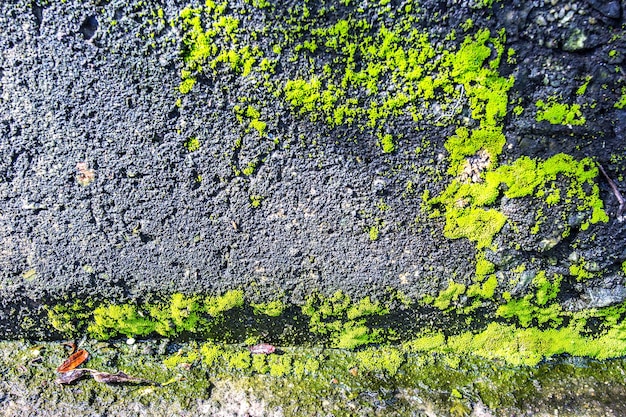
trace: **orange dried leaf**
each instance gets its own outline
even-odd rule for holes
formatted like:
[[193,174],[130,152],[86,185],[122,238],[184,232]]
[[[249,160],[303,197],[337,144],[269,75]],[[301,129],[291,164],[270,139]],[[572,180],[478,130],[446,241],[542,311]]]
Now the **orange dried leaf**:
[[83,349],[80,349],[75,352],[69,356],[69,358],[64,361],[56,370],[61,373],[70,371],[76,368],[82,364],[86,361],[89,355],[87,351]]

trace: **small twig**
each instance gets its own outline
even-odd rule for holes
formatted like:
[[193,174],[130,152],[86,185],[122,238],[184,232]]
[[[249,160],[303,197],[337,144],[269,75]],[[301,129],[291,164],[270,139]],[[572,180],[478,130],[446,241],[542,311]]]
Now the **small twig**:
[[616,216],[618,221],[621,222],[624,220],[623,214],[626,207],[626,202],[620,192],[615,183],[608,175],[600,163],[597,164],[606,179],[613,192],[619,203],[619,207]]

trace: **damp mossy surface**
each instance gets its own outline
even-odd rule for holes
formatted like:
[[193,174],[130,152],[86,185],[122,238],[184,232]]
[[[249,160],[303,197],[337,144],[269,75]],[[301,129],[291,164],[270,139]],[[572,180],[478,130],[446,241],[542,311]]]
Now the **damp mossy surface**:
[[[273,5],[266,1],[208,2],[183,8],[171,22],[181,36],[179,98],[175,107],[182,108],[190,97],[214,87],[215,80],[230,77],[266,93],[298,120],[321,125],[333,134],[352,128],[358,138],[338,137],[332,141],[371,142],[381,158],[420,153],[395,129],[400,122],[420,133],[436,127],[446,132],[437,145],[444,162],[429,169],[422,195],[423,215],[434,223],[433,231],[450,240],[467,240],[475,251],[467,258],[474,272],[468,276],[433,276],[432,291],[415,300],[392,288],[357,298],[333,287],[324,293],[313,287],[296,303],[288,296],[268,300],[241,288],[213,294],[173,294],[128,302],[89,300],[47,305],[47,329],[57,337],[78,338],[87,335],[94,356],[89,365],[161,382],[173,382],[162,387],[142,387],[128,394],[133,401],[150,402],[160,398],[186,405],[208,400],[217,381],[229,380],[236,389],[252,391],[272,407],[279,406],[289,415],[318,413],[320,398],[330,398],[329,411],[339,415],[364,415],[371,411],[414,415],[416,395],[427,413],[430,407],[454,415],[465,415],[479,401],[504,415],[550,395],[540,388],[552,383],[543,373],[563,370],[564,375],[623,385],[623,357],[626,353],[626,303],[574,311],[566,307],[569,288],[602,275],[582,259],[571,261],[560,275],[526,265],[497,266],[495,252],[521,248],[511,204],[528,205],[537,221],[530,233],[540,233],[545,226],[544,209],[563,227],[558,238],[566,238],[573,227],[583,232],[609,220],[600,195],[596,160],[558,153],[545,158],[506,153],[505,121],[514,77],[502,71],[507,33],[467,22],[436,35],[418,26],[417,2],[410,1],[393,14],[386,8],[387,23],[368,19],[368,12],[350,1],[341,2],[348,11],[338,19],[333,9],[320,8],[312,15],[306,3],[290,9],[288,15],[272,20]],[[271,114],[262,101],[238,96],[226,109],[246,135],[274,150],[280,143]],[[537,122],[581,127],[586,121],[579,105],[537,101]],[[6,346],[43,358],[31,378],[38,383],[63,356],[59,348],[46,345],[53,355],[33,354],[41,348],[16,344]],[[70,388],[80,402],[95,397],[111,401],[124,390],[81,380],[88,389]],[[386,230],[398,224],[377,219],[365,229],[365,241],[369,246],[384,245]],[[243,183],[258,174],[265,156],[261,151],[232,169]],[[181,143],[188,157],[200,153],[211,141],[191,135]],[[244,202],[257,213],[272,199],[253,189]],[[260,342],[274,343],[280,351],[274,355],[253,355],[245,346]],[[25,353],[4,359],[9,376],[17,376],[19,360],[31,360]],[[246,18],[255,12],[269,20],[276,30],[250,26]],[[527,250],[531,259],[555,245],[543,241]],[[620,278],[626,273],[626,262],[605,268]],[[276,71],[287,62],[299,64],[289,74]],[[491,1],[473,2],[477,9],[491,6]],[[417,198],[407,183],[407,196],[413,204]],[[45,392],[54,400],[70,394]],[[241,138],[232,147],[237,152],[242,149]]]
[[[626,315],[626,304],[574,312],[565,311],[557,300],[563,276],[549,276],[540,271],[531,282],[534,291],[520,298],[514,298],[508,293],[502,294],[501,301],[494,300],[495,285],[492,278],[483,279],[482,284],[468,288],[453,281],[431,303],[436,310],[427,313],[428,305],[423,302],[398,301],[402,297],[395,294],[382,301],[373,301],[368,297],[354,301],[340,290],[329,296],[312,294],[302,306],[268,305],[260,309],[258,304],[246,302],[242,290],[234,290],[223,295],[203,298],[174,294],[168,301],[152,304],[111,304],[82,309],[75,305],[48,307],[48,317],[55,330],[69,337],[84,332],[102,341],[121,336],[128,338],[164,336],[188,339],[205,339],[231,343],[263,340],[286,345],[312,345],[351,350],[367,347],[404,347],[410,350],[437,353],[469,354],[514,365],[535,365],[548,358],[562,354],[599,359],[616,358],[626,355],[626,330],[622,321]],[[419,325],[422,316],[440,310],[438,321],[467,322],[478,307],[484,308],[489,302],[493,306],[483,311],[483,319],[467,329],[467,325],[438,330],[437,326],[423,327]],[[250,356],[230,356],[229,362],[234,368],[251,365]],[[460,304],[460,297],[469,297],[479,303]],[[416,325],[410,327],[406,322],[411,316]]]
[[84,367],[112,373],[120,371],[149,382],[137,384],[108,385],[86,377],[66,387],[55,384],[56,368],[66,357],[67,351],[60,343],[0,342],[0,365],[3,370],[3,388],[9,389],[0,407],[3,413],[36,408],[50,412],[72,409],[87,414],[123,413],[131,407],[158,416],[189,412],[219,413],[227,403],[236,410],[246,407],[262,415],[271,415],[279,407],[283,416],[319,415],[321,402],[326,413],[347,416],[372,415],[409,416],[435,414],[445,416],[467,415],[477,407],[499,416],[513,415],[532,408],[540,412],[567,414],[567,406],[553,402],[554,397],[569,393],[580,401],[579,410],[586,403],[597,412],[618,408],[625,396],[624,360],[601,362],[563,358],[543,363],[536,367],[512,366],[466,354],[420,352],[415,344],[410,347],[369,348],[353,352],[337,349],[280,347],[280,354],[251,355],[245,346],[195,342],[180,344],[164,341],[138,341],[130,345],[122,341],[104,343],[86,339],[79,345],[91,354]]

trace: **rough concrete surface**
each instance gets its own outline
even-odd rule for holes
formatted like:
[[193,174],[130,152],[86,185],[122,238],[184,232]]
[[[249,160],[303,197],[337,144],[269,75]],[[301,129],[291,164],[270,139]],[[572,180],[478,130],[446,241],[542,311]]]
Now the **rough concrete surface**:
[[[383,154],[371,133],[339,127],[333,130],[291,112],[286,105],[243,78],[225,74],[199,85],[186,97],[183,108],[177,107],[181,40],[176,28],[156,23],[155,10],[161,8],[167,19],[174,19],[186,3],[107,1],[71,2],[2,2],[1,25],[2,81],[0,161],[2,268],[0,287],[3,319],[27,301],[28,309],[45,299],[93,295],[119,300],[169,292],[218,292],[257,282],[272,291],[287,292],[297,300],[314,289],[341,289],[355,295],[375,294],[390,286],[415,297],[444,288],[450,276],[462,280],[471,275],[474,246],[465,239],[450,240],[442,237],[442,220],[420,216],[420,192],[432,184],[432,178],[408,166],[427,166],[438,172],[446,172],[444,139],[454,132],[449,127],[419,131],[403,118],[391,126],[400,137],[396,153]],[[605,164],[621,187],[624,167],[609,156],[623,153],[624,112],[612,107],[622,75],[621,5],[614,1],[545,4],[541,2],[497,3],[491,19],[479,22],[507,30],[507,45],[516,49],[517,66],[504,63],[501,72],[516,76],[512,97],[524,106],[555,91],[570,97],[577,78],[592,75],[587,93],[598,105],[584,110],[588,122],[582,127],[536,123],[530,110],[527,118],[507,116],[503,124],[507,140],[502,160],[511,160],[520,155],[545,158],[561,151],[579,158],[590,156]],[[607,272],[608,278],[576,290],[593,304],[606,287],[622,286],[623,279],[612,272],[624,258],[624,225],[615,221],[617,202],[604,178],[595,178],[611,219],[584,232],[575,229],[568,239],[552,249],[551,257],[565,264],[575,242],[580,256]],[[504,244],[495,255],[519,260],[535,257],[549,231],[524,237],[525,221],[534,222],[526,199],[499,203],[521,225],[520,250],[508,254]],[[261,105],[263,117],[269,121],[269,138],[260,139],[241,127],[232,110],[242,96],[254,97]],[[588,33],[586,43],[575,51],[563,50],[564,37],[580,27]],[[471,16],[478,20],[486,13],[456,6],[445,13],[456,22]],[[252,175],[236,175],[232,167],[244,168],[251,159],[259,162]],[[186,138],[198,136],[201,149],[191,153],[183,146]],[[563,8],[570,19],[546,26],[546,17],[553,20]],[[413,152],[427,134],[431,148],[421,154]],[[373,242],[366,231],[377,224],[381,235]],[[506,226],[497,239],[510,241],[512,230]],[[80,184],[81,168],[91,173],[86,186]],[[431,15],[444,12],[444,3],[433,3]],[[404,192],[409,180],[417,192],[407,198]],[[252,196],[262,196],[260,207],[251,207]],[[622,301],[626,293],[617,289],[612,301]],[[294,5],[285,3],[274,12],[278,15]],[[543,224],[555,223],[549,216]]]
[[[497,297],[529,294],[532,280],[539,272],[560,277],[559,308],[571,312],[617,305],[626,301],[626,222],[620,221],[620,192],[626,196],[626,148],[625,1],[494,1],[399,1],[277,1],[266,9],[263,1],[228,1],[225,13],[240,19],[235,46],[254,45],[257,69],[263,56],[275,59],[273,70],[254,69],[251,76],[229,58],[195,67],[182,13],[186,6],[202,7],[204,2],[189,0],[9,0],[0,2],[0,338],[54,338],[40,322],[47,321],[43,306],[85,299],[116,302],[164,300],[174,293],[213,295],[240,288],[255,302],[279,298],[297,307],[312,293],[332,294],[339,289],[354,299],[381,299],[392,290],[414,300],[438,297],[453,282],[471,286],[480,256],[494,265]],[[317,25],[352,19],[366,22],[360,30],[377,35],[413,13],[417,18],[406,21],[431,35],[435,59],[460,51],[462,42],[485,28],[491,30],[488,53],[477,65],[486,69],[492,59],[498,77],[515,80],[507,93],[506,113],[494,117],[506,140],[499,155],[474,152],[461,156],[465,169],[452,173],[450,140],[460,128],[479,129],[486,119],[466,91],[461,76],[451,63],[452,86],[435,97],[385,110],[383,121],[368,122],[368,110],[407,86],[397,82],[398,73],[386,72],[375,88],[349,87],[344,100],[363,108],[353,123],[334,123],[326,118],[321,101],[308,110],[287,98],[289,80],[331,77],[343,71],[340,49],[310,43]],[[605,168],[583,185],[584,192],[591,196],[596,185],[606,218],[590,220],[597,212],[568,194],[567,178],[559,176],[544,188],[516,198],[502,182],[493,200],[481,205],[461,198],[453,203],[442,198],[455,180],[480,185],[488,168],[511,165],[527,156],[541,162],[563,152],[578,162],[591,157],[588,169]],[[499,211],[507,219],[488,242],[456,235],[445,214],[472,206]],[[539,118],[543,102],[580,106],[582,114],[555,124]],[[561,201],[547,204],[545,196],[561,187]],[[193,88],[184,92],[185,72],[194,76]],[[503,28],[503,51],[497,51],[496,34]],[[452,300],[462,307],[470,294]],[[352,70],[361,71],[358,53]]]

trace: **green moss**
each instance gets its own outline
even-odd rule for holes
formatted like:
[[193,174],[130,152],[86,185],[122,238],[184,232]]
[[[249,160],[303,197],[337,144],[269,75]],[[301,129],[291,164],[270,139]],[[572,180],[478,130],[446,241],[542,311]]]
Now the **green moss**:
[[200,141],[195,137],[191,137],[185,141],[184,144],[185,148],[190,152],[194,152],[200,149],[201,145]]
[[558,102],[556,98],[553,97],[548,99],[547,103],[542,100],[536,101],[537,112],[536,121],[547,121],[552,124],[575,125],[584,125],[586,121],[580,110],[580,105],[576,104],[570,105]]
[[575,276],[577,281],[580,281],[592,278],[593,276],[594,275],[585,268],[583,263],[579,263],[581,264],[576,264],[570,265],[569,270],[569,272],[571,276]]
[[200,349],[200,353],[203,364],[208,367],[212,367],[218,358],[222,357],[224,350],[220,345],[215,344],[211,342],[207,342],[202,345]]
[[262,121],[258,120],[255,119],[250,122],[250,127],[256,130],[260,134],[258,135],[264,136],[266,132],[267,127],[267,123]]
[[576,91],[576,95],[580,96],[584,95],[587,89],[589,84],[591,81],[593,77],[590,75],[589,75],[585,77],[585,81],[583,83]]
[[426,352],[437,351],[441,350],[446,343],[446,337],[441,333],[437,332],[433,334],[428,334],[422,335],[411,340],[403,343],[403,347],[409,352]]
[[617,357],[626,354],[626,341],[623,337],[623,329],[619,328],[614,329],[599,337],[593,338],[583,336],[572,327],[568,327],[557,329],[542,330],[531,328],[521,330],[515,327],[491,322],[484,331],[476,334],[466,333],[448,338],[446,347],[441,349],[461,353],[472,354],[491,359],[501,359],[513,365],[523,365],[534,366],[544,358],[559,354],[566,353],[577,356],[587,356],[599,358]]
[[449,280],[448,287],[444,290],[440,291],[439,295],[436,298],[433,305],[441,310],[447,310],[452,302],[456,302],[459,298],[459,297],[465,293],[466,287],[465,285],[459,283],[455,283],[453,280]]
[[494,273],[482,283],[477,282],[469,286],[467,290],[467,297],[477,297],[481,299],[492,299],[496,290],[498,285],[498,281]]
[[340,330],[331,336],[331,346],[336,348],[345,349],[354,349],[360,346],[366,345],[380,341],[379,332],[377,329],[371,329],[364,325],[364,324],[352,322],[347,322],[341,326]]
[[225,351],[224,356],[228,365],[231,369],[238,370],[246,370],[250,368],[252,364],[252,360],[251,353],[247,350],[238,351],[226,352]]
[[355,357],[357,365],[360,370],[378,372],[384,372],[388,375],[394,376],[405,361],[405,354],[401,349],[392,347],[382,347],[378,348],[369,348],[356,352]]
[[250,198],[250,205],[252,208],[256,208],[260,207],[261,204],[264,199],[264,197],[260,195],[252,195],[248,198]]
[[369,230],[368,234],[371,241],[376,241],[379,237],[379,231],[378,226],[371,226],[369,229]]
[[461,173],[464,167],[465,159],[476,154],[479,150],[485,150],[488,154],[490,163],[493,163],[501,152],[506,140],[500,127],[487,126],[471,131],[464,127],[457,129],[456,134],[448,139],[444,145],[449,154],[450,167],[448,172],[453,175],[457,175]]
[[92,304],[88,302],[76,301],[74,303],[66,305],[60,304],[52,307],[48,306],[45,307],[47,318],[52,328],[70,337],[74,337],[78,336],[87,323],[91,318]]
[[506,216],[500,212],[492,209],[486,210],[478,208],[467,208],[463,209],[453,208],[446,211],[446,224],[444,230],[444,235],[448,238],[453,239],[466,238],[476,243],[477,248],[479,249],[491,246],[494,236],[499,232],[506,222]]
[[476,271],[475,275],[476,277],[476,281],[481,281],[487,276],[495,271],[495,265],[491,262],[486,259],[484,252],[478,252],[476,255]]
[[257,163],[256,161],[250,161],[247,165],[247,166],[240,172],[247,176],[249,176],[253,174],[255,169],[256,169]]
[[[508,302],[496,308],[496,316],[514,322],[510,325],[491,321],[485,316],[485,326],[476,330],[457,333],[450,331],[448,335],[432,330],[411,339],[401,333],[405,328],[391,320],[393,329],[373,326],[366,321],[371,318],[375,321],[388,314],[388,308],[367,298],[352,303],[348,296],[339,291],[328,297],[312,296],[301,310],[311,319],[309,331],[321,341],[327,340],[329,346],[345,349],[352,349],[388,341],[394,329],[398,331],[393,337],[404,341],[401,347],[383,348],[380,358],[375,358],[372,346],[358,356],[364,370],[382,369],[391,372],[398,367],[404,352],[434,352],[443,354],[476,355],[491,359],[502,360],[514,365],[534,365],[543,358],[562,353],[601,359],[626,354],[626,326],[622,323],[626,313],[626,303],[600,309],[592,309],[575,312],[566,311],[557,303],[562,279],[560,275],[549,276],[540,270],[535,276],[525,295],[515,298],[506,293],[502,296]],[[92,315],[88,329],[91,334],[103,339],[119,335],[130,337],[162,332],[166,336],[173,335],[193,322],[200,328],[206,324],[208,312],[218,315],[243,306],[242,293],[238,289],[219,297],[212,297],[209,303],[198,302],[199,298],[175,294],[167,303],[148,305],[101,305],[91,310]],[[292,372],[301,376],[310,375],[318,362],[312,358],[269,360],[252,359],[249,352],[240,348],[228,349],[209,341],[198,348],[186,349],[166,358],[165,364],[170,367],[181,367],[198,363],[199,358],[205,366],[250,372],[268,372],[272,375],[286,375]],[[438,308],[448,310],[463,295],[482,299],[495,278],[494,273],[488,273],[479,291],[473,293],[474,285],[467,288],[451,281],[433,302]],[[164,332],[156,329],[165,321],[171,322]],[[48,309],[58,314],[74,310]],[[199,315],[196,323],[193,315]]]
[[[565,179],[569,185],[568,191],[569,201],[577,203],[570,205],[572,210],[589,212],[589,216],[580,227],[584,230],[592,224],[608,221],[597,186],[593,181],[598,174],[596,165],[589,157],[578,161],[566,154],[556,154],[543,162],[522,156],[510,164],[486,170],[483,182],[472,182],[454,179],[439,196],[429,199],[429,194],[425,192],[423,199],[428,207],[443,206],[446,220],[444,235],[450,239],[467,238],[476,243],[478,249],[489,247],[494,237],[506,223],[507,217],[497,210],[483,208],[494,203],[501,194],[503,183],[507,187],[504,191],[504,195],[509,198],[534,197],[544,197],[548,205],[555,205],[561,200],[559,188]],[[473,145],[464,150],[464,139],[472,143],[467,131],[448,141],[449,150],[457,155],[451,159],[460,166],[463,158],[480,148]],[[451,170],[457,174],[463,169],[458,167]],[[436,211],[431,215],[438,216],[440,211]],[[547,195],[545,190],[551,190]]]
[[231,290],[219,296],[207,297],[204,304],[205,311],[210,315],[214,317],[218,316],[232,309],[242,307],[244,303],[244,295],[242,290]]
[[533,295],[528,295],[521,299],[510,300],[507,304],[499,306],[495,315],[505,318],[516,318],[523,327],[529,327],[535,319],[538,325],[542,325],[550,322],[554,325],[558,325],[562,323],[563,318],[561,316],[562,308],[556,303],[546,307],[540,307],[532,303]]
[[163,364],[169,369],[173,369],[177,368],[181,366],[190,366],[199,359],[200,355],[197,351],[193,350],[187,352],[179,351],[175,354],[170,356],[163,361]]
[[122,305],[111,304],[106,306],[100,306],[95,309],[93,313],[93,321],[87,328],[88,332],[95,337],[101,339],[106,339],[121,334],[129,337],[144,336],[154,332],[156,327],[155,323],[138,312],[136,306],[128,304]]
[[268,373],[270,370],[269,364],[268,366],[266,355],[252,355],[252,363],[251,368],[253,372],[264,374]]
[[623,263],[622,261],[621,267],[622,273],[623,271],[625,275],[626,273],[626,261],[624,261]]
[[383,151],[383,153],[389,153],[393,152],[396,148],[395,144],[393,140],[393,136],[390,134],[384,134],[386,135],[382,135],[379,139],[380,141],[380,145]]
[[372,302],[369,296],[367,296],[357,302],[352,304],[346,311],[346,317],[350,320],[354,320],[361,317],[377,315],[385,315],[389,313],[389,309],[384,307],[378,302]]
[[185,332],[193,332],[200,326],[201,320],[200,316],[202,312],[202,308],[197,297],[187,297],[179,293],[173,294],[169,304],[154,305],[147,308],[150,312],[150,316],[154,321],[154,331],[159,334],[165,336],[169,336],[179,334]]
[[178,88],[180,93],[182,94],[186,94],[190,92],[195,84],[196,83],[196,79],[191,77],[190,78],[186,78],[181,81]]
[[267,363],[269,368],[269,372],[271,376],[276,377],[282,377],[291,373],[292,371],[292,358],[287,355],[270,355],[267,359]]
[[331,346],[346,349],[353,349],[360,346],[377,342],[381,340],[381,334],[379,329],[368,326],[366,322],[368,317],[374,317],[388,314],[389,310],[367,297],[356,303],[351,303],[350,298],[340,290],[329,297],[325,297],[319,294],[313,294],[307,298],[306,302],[302,307],[302,313],[310,317],[309,328],[313,333],[328,337]]
[[526,157],[520,157],[510,165],[500,167],[497,171],[501,181],[505,183],[508,187],[504,194],[509,198],[517,198],[532,195],[537,186],[545,182],[543,170],[538,169],[536,160]]
[[551,282],[547,277],[545,271],[539,271],[533,279],[532,283],[532,287],[536,292],[525,296],[522,298],[509,300],[506,304],[499,306],[495,315],[505,318],[516,318],[523,327],[528,327],[534,322],[540,326],[548,323],[554,326],[558,326],[563,322],[564,314],[560,305],[555,302],[548,304],[551,301],[555,300],[559,293],[562,275],[555,275]]
[[265,303],[251,304],[254,310],[254,314],[262,314],[271,317],[276,317],[280,316],[283,312],[286,306],[281,300],[275,300],[270,302]]

